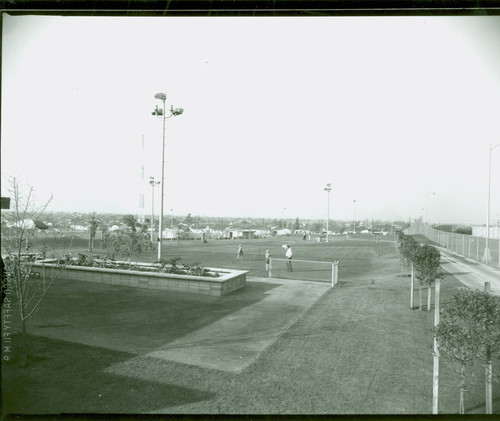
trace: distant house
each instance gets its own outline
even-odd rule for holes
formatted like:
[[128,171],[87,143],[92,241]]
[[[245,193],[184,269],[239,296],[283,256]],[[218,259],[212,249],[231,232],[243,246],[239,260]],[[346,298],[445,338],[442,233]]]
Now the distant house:
[[25,220],[20,220],[13,222],[8,222],[6,223],[7,227],[11,228],[12,227],[27,229],[30,229],[35,227],[35,223],[33,220],[29,219],[23,219]]
[[204,235],[205,231],[204,229],[196,229],[190,228],[189,230],[189,234],[190,238],[199,240],[203,238],[203,233]]
[[178,235],[180,232],[180,230],[178,229],[167,228],[163,230],[163,233],[162,238],[167,239],[174,240],[172,239],[177,239]]
[[283,228],[285,229],[277,229],[276,231],[276,235],[280,236],[287,235],[287,236],[291,234],[291,230],[287,228]]
[[245,229],[230,227],[232,228],[226,228],[224,232],[225,232],[225,237],[229,239],[250,239],[257,238],[256,230],[254,229]]
[[305,234],[309,235],[311,233],[310,230],[301,229],[297,229],[293,231],[295,232],[293,233],[298,234]]

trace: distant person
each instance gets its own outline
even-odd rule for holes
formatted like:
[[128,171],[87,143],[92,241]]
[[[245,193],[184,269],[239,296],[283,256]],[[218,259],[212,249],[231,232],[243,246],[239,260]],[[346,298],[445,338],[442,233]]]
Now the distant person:
[[285,255],[287,260],[287,270],[288,272],[292,272],[292,255],[293,255],[291,247],[288,244],[286,247],[286,251]]
[[266,271],[269,271],[270,267],[270,260],[271,254],[269,249],[267,249],[265,253],[265,263]]
[[244,255],[242,246],[240,243],[237,253],[237,260],[243,260],[243,255]]
[[307,240],[307,235],[304,231],[303,235],[303,239],[304,241]]

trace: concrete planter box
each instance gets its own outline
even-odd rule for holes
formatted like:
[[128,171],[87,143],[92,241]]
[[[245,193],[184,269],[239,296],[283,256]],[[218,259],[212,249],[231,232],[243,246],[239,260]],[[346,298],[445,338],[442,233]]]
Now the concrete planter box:
[[[134,270],[110,269],[92,267],[64,266],[64,278],[68,280],[81,281],[99,283],[130,287],[160,290],[168,290],[210,295],[217,296],[225,295],[231,292],[244,287],[246,283],[246,275],[248,271],[212,268],[207,268],[212,272],[217,272],[221,275],[218,277],[208,277],[162,273],[146,272]],[[48,268],[56,267],[56,265],[46,262],[35,262],[32,267],[32,273],[41,273],[43,267]]]

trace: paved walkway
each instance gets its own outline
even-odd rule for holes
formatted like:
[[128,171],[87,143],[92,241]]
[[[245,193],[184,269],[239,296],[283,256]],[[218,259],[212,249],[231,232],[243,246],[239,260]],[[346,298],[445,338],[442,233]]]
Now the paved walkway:
[[490,292],[496,295],[500,295],[500,271],[452,252],[442,247],[436,247],[441,253],[441,264],[442,268],[457,278],[461,282],[469,288],[474,289],[484,290],[484,286],[485,282],[490,282]]
[[235,372],[242,370],[256,359],[258,355],[288,328],[330,288],[330,284],[271,278],[265,278],[247,277],[247,283],[264,282],[275,286],[266,292],[267,297],[255,303],[210,324],[143,356],[148,357],[153,357],[187,364],[226,371]]

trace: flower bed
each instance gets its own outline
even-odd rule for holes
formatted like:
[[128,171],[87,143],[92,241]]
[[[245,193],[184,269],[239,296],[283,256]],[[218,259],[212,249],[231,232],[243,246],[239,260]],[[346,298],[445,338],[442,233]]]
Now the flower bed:
[[[45,259],[32,264],[32,272],[39,277],[44,267],[61,267],[64,271],[63,279],[141,288],[161,290],[169,290],[218,296],[222,296],[245,286],[247,271],[229,269],[203,268],[204,275],[159,272],[160,264],[133,263],[114,261],[114,264],[125,265],[131,268],[90,267],[67,264],[61,266],[61,262],[54,259]],[[184,266],[176,266],[179,271],[185,270]]]
[[158,263],[151,263],[124,261],[119,261],[108,257],[102,258],[98,256],[88,256],[79,252],[78,257],[72,257],[70,252],[62,259],[52,259],[51,261],[56,262],[62,265],[84,267],[91,267],[111,269],[136,270],[143,272],[170,273],[174,274],[189,275],[212,277],[218,277],[219,273],[215,270],[211,270],[202,266],[198,263],[189,263],[177,264],[182,258],[173,258],[169,260],[163,260]]

